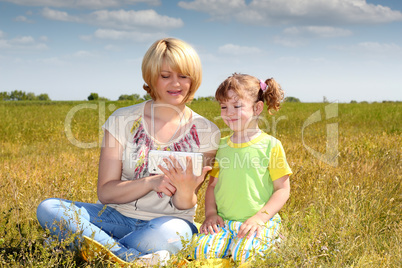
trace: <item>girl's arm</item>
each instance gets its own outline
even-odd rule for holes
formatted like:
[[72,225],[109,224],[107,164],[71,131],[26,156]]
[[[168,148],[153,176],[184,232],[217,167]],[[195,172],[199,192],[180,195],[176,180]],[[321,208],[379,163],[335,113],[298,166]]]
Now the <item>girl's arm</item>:
[[261,209],[253,216],[245,221],[241,226],[238,235],[239,239],[243,237],[248,233],[247,237],[250,238],[253,233],[257,231],[257,236],[259,235],[264,224],[270,220],[284,205],[288,199],[290,194],[290,188],[289,175],[286,175],[274,181],[273,180],[274,192],[271,197],[262,209]]
[[119,204],[131,202],[142,197],[151,191],[161,192],[171,197],[176,191],[174,186],[170,182],[168,178],[163,175],[159,175],[147,177],[136,180],[123,181],[121,180],[122,170],[122,159],[123,147],[106,129],[102,146],[99,164],[98,180],[97,189],[99,201],[105,204],[111,204],[109,203]]
[[[172,155],[170,158],[171,162],[167,160],[165,160],[168,170],[159,165],[159,167],[170,180],[172,184],[177,189],[172,198],[172,201],[176,208],[183,210],[193,208],[197,203],[197,194],[198,190],[202,184],[208,171],[212,169],[210,166],[204,166],[202,172],[200,176],[193,176],[192,162],[190,157],[187,157],[186,170],[182,170],[181,166],[175,158]],[[215,156],[216,151],[212,151],[204,153],[204,157],[208,159]]]
[[219,232],[218,226],[222,227],[224,226],[224,222],[222,218],[218,215],[217,211],[216,200],[214,194],[214,189],[217,183],[218,179],[212,176],[210,176],[209,183],[206,190],[205,199],[205,219],[203,223],[200,228],[200,232],[205,233],[203,234],[208,234],[208,232],[212,234]]

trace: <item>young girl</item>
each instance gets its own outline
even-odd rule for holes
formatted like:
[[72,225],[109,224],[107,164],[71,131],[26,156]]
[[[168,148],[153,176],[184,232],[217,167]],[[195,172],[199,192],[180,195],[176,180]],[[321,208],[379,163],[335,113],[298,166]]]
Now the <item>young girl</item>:
[[207,166],[214,157],[219,143],[220,135],[218,127],[186,106],[193,98],[201,82],[202,75],[199,57],[193,48],[183,41],[172,38],[157,40],[148,50],[143,59],[142,72],[145,83],[144,88],[151,96],[152,100],[116,110],[108,119],[104,126],[104,138],[100,156],[97,191],[99,201],[95,204],[53,198],[42,201],[37,210],[37,217],[42,227],[47,229],[61,240],[66,238],[69,233],[77,234],[81,237],[91,237],[102,246],[109,248],[111,252],[123,261],[132,261],[148,253],[166,251],[171,254],[175,254],[182,248],[181,237],[190,238],[197,230],[193,222],[197,200],[197,191],[211,167],[204,167],[201,177],[194,176],[192,172],[181,173],[170,179],[164,175],[149,174],[147,167],[149,149],[194,152],[203,152]]
[[283,91],[273,78],[263,81],[249,75],[235,73],[224,81],[218,88],[215,95],[221,106],[221,116],[225,123],[233,132],[230,136],[222,138],[216,157],[214,168],[211,172],[205,198],[205,219],[196,238],[195,258],[223,258],[231,255],[234,261],[245,262],[255,253],[263,254],[269,250],[277,239],[281,219],[278,213],[288,199],[290,191],[289,178],[292,172],[286,160],[284,151],[280,141],[260,130],[258,126],[258,118],[264,108],[264,101],[267,105],[269,110],[278,110],[283,96]]

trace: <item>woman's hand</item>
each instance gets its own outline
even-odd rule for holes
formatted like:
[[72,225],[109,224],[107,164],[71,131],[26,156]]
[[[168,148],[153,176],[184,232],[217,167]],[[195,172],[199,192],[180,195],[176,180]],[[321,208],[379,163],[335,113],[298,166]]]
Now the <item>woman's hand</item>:
[[195,190],[204,180],[206,173],[212,169],[212,168],[208,166],[204,167],[200,176],[195,176],[193,173],[193,167],[191,157],[187,156],[186,159],[186,167],[185,171],[180,164],[174,156],[169,156],[170,162],[168,159],[164,159],[165,164],[166,162],[167,169],[160,165],[158,166],[169,179],[171,183],[175,186],[178,191],[195,192]]
[[173,197],[173,202],[177,209],[187,209],[191,208],[195,206],[197,202],[197,198],[196,193],[198,188],[204,180],[206,173],[212,169],[210,166],[203,167],[202,174],[199,176],[195,176],[193,173],[193,169],[191,157],[186,157],[186,169],[184,170],[180,164],[174,156],[170,156],[169,159],[164,159],[165,164],[166,162],[167,169],[160,165],[158,166],[162,171],[170,180],[171,184],[177,189]]
[[163,174],[159,175],[151,176],[148,178],[148,180],[151,185],[153,191],[160,193],[162,193],[168,196],[172,196],[175,194],[176,190],[176,189],[172,184],[169,178]]
[[220,216],[215,213],[214,214],[207,216],[206,217],[203,223],[200,228],[200,232],[206,234],[211,233],[209,234],[214,234],[219,232],[219,228],[224,226],[225,225],[223,220]]
[[256,235],[257,237],[260,235],[261,231],[265,224],[264,220],[257,214],[244,221],[240,227],[237,237],[242,238],[246,236],[247,234],[247,238],[250,238],[256,231]]

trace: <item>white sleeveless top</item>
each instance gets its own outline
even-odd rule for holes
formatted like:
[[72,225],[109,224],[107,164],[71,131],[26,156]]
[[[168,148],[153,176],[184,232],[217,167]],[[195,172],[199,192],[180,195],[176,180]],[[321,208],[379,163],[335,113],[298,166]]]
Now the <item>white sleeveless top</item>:
[[[191,117],[189,121],[188,127],[181,132],[178,137],[165,144],[158,143],[148,132],[144,125],[144,112],[145,102],[142,103],[118,109],[110,116],[102,127],[117,139],[124,149],[122,157],[122,172],[121,181],[133,180],[149,176],[148,169],[148,153],[151,149],[191,152],[205,152],[217,150],[220,139],[220,133],[219,129],[215,124],[191,110]],[[169,196],[163,195],[160,197],[157,192],[151,191],[146,195],[132,202],[124,204],[109,204],[107,205],[114,208],[124,215],[130,217],[143,220],[150,220],[157,217],[166,216],[176,216],[193,222],[195,213],[196,206],[190,209],[184,210],[180,210],[175,207]]]

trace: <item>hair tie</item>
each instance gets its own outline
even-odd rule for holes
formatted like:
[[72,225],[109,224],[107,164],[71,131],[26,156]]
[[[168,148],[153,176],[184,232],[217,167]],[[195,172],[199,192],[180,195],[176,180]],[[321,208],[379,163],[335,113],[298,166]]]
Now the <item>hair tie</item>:
[[265,92],[267,89],[267,84],[262,80],[260,80],[260,87],[263,92]]

